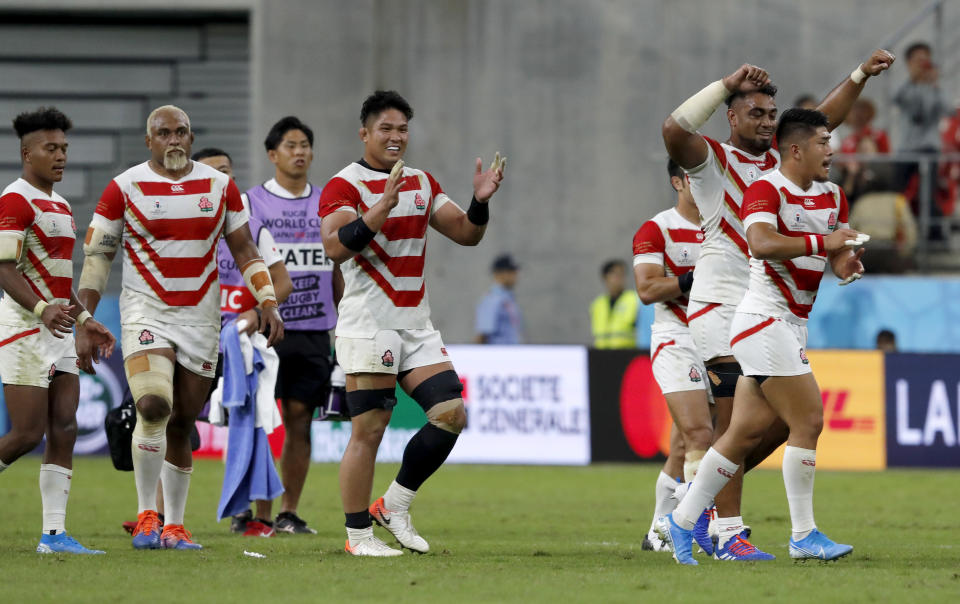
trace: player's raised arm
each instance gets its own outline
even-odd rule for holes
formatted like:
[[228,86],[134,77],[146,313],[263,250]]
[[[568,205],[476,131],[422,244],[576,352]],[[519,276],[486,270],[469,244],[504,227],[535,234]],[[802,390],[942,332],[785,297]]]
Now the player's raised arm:
[[498,151],[488,171],[482,171],[482,158],[476,158],[474,178],[474,196],[466,213],[454,203],[443,203],[437,207],[430,220],[431,226],[450,239],[461,245],[468,246],[477,245],[483,238],[489,217],[489,200],[497,191],[503,180],[506,160]]
[[733,73],[708,85],[675,109],[663,124],[662,133],[666,149],[671,158],[684,169],[691,169],[702,164],[708,156],[707,144],[698,131],[731,93],[738,90],[749,91],[758,89],[769,83],[769,77],[766,71],[753,65],[744,64]]
[[283,339],[284,330],[283,323],[279,313],[276,293],[270,272],[261,258],[248,226],[244,224],[224,236],[224,238],[237,266],[241,271],[248,289],[257,301],[261,311],[260,333],[268,333],[268,347]]
[[861,64],[847,77],[830,92],[820,103],[816,109],[827,115],[829,121],[828,130],[832,131],[844,121],[854,102],[859,96],[865,85],[867,78],[877,75],[890,68],[896,57],[887,50],[879,49],[874,51],[867,61]]

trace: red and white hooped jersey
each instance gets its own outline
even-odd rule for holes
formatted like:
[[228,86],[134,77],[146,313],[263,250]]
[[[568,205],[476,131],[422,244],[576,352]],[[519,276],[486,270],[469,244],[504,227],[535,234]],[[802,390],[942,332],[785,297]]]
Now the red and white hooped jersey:
[[[33,186],[23,179],[19,178],[4,189],[0,198],[0,237],[10,240],[11,248],[18,250],[17,269],[36,294],[49,303],[70,304],[73,272],[72,254],[76,233],[76,229],[70,205],[64,198],[54,191],[49,195]],[[4,295],[0,303],[0,322],[7,324],[40,323],[39,319],[33,315],[32,310],[23,308],[8,295]]]
[[[442,205],[452,202],[434,178],[427,172],[406,166],[403,170],[404,181],[399,194],[399,202],[369,245],[341,266],[344,282],[344,292],[339,305],[336,332],[338,336],[364,338],[374,336],[378,330],[419,329],[432,328],[428,298],[423,275],[427,230],[431,216]],[[361,216],[382,198],[388,173],[354,162],[342,170],[326,184],[320,198],[318,215],[325,217],[337,211],[346,211]]]
[[[848,204],[842,189],[832,182],[814,182],[806,192],[776,170],[750,186],[744,197],[743,216],[745,229],[758,222],[774,225],[782,236],[801,237],[808,234],[828,235],[838,228],[848,228]],[[826,264],[826,253],[822,251],[817,254],[785,260],[761,260],[751,257],[749,287],[736,311],[777,317],[796,324],[805,324],[814,303]]]
[[727,143],[721,143],[704,135],[709,154],[703,164],[687,171],[691,191],[701,216],[701,223],[705,236],[696,270],[690,298],[698,301],[736,304],[740,302],[748,282],[749,268],[749,253],[740,211],[744,192],[755,180],[779,167],[780,155],[773,147],[762,156],[751,155]]
[[146,161],[120,174],[108,184],[97,206],[91,224],[122,240],[123,274],[120,301],[121,321],[127,323],[145,319],[183,325],[220,325],[217,247],[221,235],[230,233],[247,223],[248,216],[235,183],[226,175],[202,163],[192,162],[192,171],[178,180],[172,180],[155,173]]
[[[663,267],[666,276],[670,277],[682,275],[693,270],[698,260],[704,235],[699,226],[687,220],[674,208],[660,212],[642,225],[635,235],[633,241],[634,266],[644,263],[654,264]],[[687,318],[686,313],[688,301],[687,294],[683,294],[676,299],[655,303],[652,329],[656,331],[679,327],[687,329]]]

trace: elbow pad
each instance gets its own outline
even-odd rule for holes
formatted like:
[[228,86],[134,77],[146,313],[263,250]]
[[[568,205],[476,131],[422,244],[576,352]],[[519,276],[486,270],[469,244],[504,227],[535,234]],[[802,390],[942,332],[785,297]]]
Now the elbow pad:
[[338,237],[343,245],[354,252],[361,252],[374,238],[376,233],[368,227],[360,216],[357,219],[338,229]]

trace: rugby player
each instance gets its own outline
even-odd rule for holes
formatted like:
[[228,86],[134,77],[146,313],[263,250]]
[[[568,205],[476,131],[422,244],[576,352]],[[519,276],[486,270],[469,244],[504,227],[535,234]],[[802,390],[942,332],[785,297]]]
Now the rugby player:
[[[668,153],[688,174],[692,193],[700,214],[705,237],[696,269],[687,316],[694,342],[705,364],[716,406],[715,440],[723,434],[729,424],[736,385],[742,372],[731,351],[728,335],[736,306],[742,298],[748,279],[748,249],[740,213],[743,191],[760,177],[778,167],[781,157],[773,147],[777,110],[774,98],[777,91],[762,68],[744,64],[733,73],[709,85],[679,106],[663,124],[663,137]],[[774,557],[752,547],[744,536],[745,526],[740,513],[742,470],[716,500],[719,538],[715,556],[725,560],[770,560]],[[884,50],[877,50],[826,96],[818,108],[828,116],[830,130],[839,125],[862,90],[867,79],[888,69],[894,60],[893,55]],[[698,130],[719,106],[726,103],[730,137],[723,143],[699,134]],[[786,428],[778,417],[752,457],[761,460],[786,439]],[[698,532],[698,544],[709,554],[715,549],[704,529]],[[725,546],[736,536],[742,537],[735,553]]]
[[[352,433],[340,464],[340,486],[347,531],[346,552],[361,556],[393,556],[402,554],[374,536],[371,518],[392,533],[403,547],[422,553],[429,551],[428,542],[416,533],[408,511],[420,487],[446,460],[466,422],[461,383],[450,361],[439,332],[432,326],[423,275],[423,266],[428,225],[460,245],[476,245],[482,240],[489,217],[489,201],[503,181],[505,162],[498,153],[490,169],[483,171],[481,159],[477,157],[473,179],[474,196],[466,213],[448,197],[433,176],[425,171],[404,166],[402,159],[409,139],[408,125],[414,114],[408,102],[395,91],[377,91],[365,100],[361,110],[359,135],[364,144],[364,157],[343,169],[325,185],[320,201],[321,230],[327,255],[342,266],[345,284],[336,331],[336,357],[347,376],[346,399],[352,421]],[[383,496],[370,503],[376,453],[396,401],[395,389],[397,382],[424,410],[429,421],[407,443],[399,472]]]
[[[697,564],[691,555],[692,529],[702,511],[737,472],[749,452],[758,445],[771,423],[778,418],[788,426],[789,433],[782,466],[792,525],[789,552],[793,559],[817,558],[830,561],[851,553],[852,546],[835,543],[817,529],[813,514],[813,490],[817,441],[823,425],[822,398],[805,353],[807,334],[806,325],[827,261],[843,285],[859,278],[864,271],[860,258],[865,250],[852,250],[870,238],[848,228],[848,206],[843,191],[827,179],[832,154],[828,117],[819,111],[794,108],[783,113],[775,133],[782,164],[750,185],[744,194],[741,215],[751,255],[749,285],[731,323],[730,345],[744,372],[738,386],[730,426],[702,459],[699,471],[683,501],[660,524],[660,534],[674,546],[674,555],[681,564]],[[743,547],[739,537],[733,538],[734,547]]]
[[[137,420],[131,443],[138,500],[138,519],[132,542],[136,549],[200,549],[184,526],[184,514],[192,466],[189,437],[192,426],[209,393],[217,361],[220,321],[216,247],[222,234],[263,314],[262,331],[269,331],[270,346],[284,337],[272,280],[247,227],[248,216],[235,183],[225,174],[189,158],[193,138],[188,115],[173,105],[156,107],[147,118],[145,143],[152,157],[115,177],[103,192],[85,239],[79,298],[91,311],[99,303],[115,253],[123,246],[123,280],[120,303],[125,372],[137,409]],[[163,482],[165,520],[161,530],[155,503],[158,478]]]
[[78,367],[92,374],[90,350],[83,365],[79,364],[73,336],[74,325],[83,337],[83,345],[95,349],[97,358],[111,356],[116,341],[110,332],[92,316],[77,299],[72,286],[73,271],[72,254],[75,238],[75,225],[70,204],[53,187],[62,180],[67,157],[67,132],[72,126],[70,119],[57,109],[50,107],[22,113],[12,121],[19,140],[23,175],[5,188],[0,196],[0,288],[5,292],[0,302],[0,375],[4,388],[4,398],[11,424],[10,431],[0,438],[0,472],[39,444],[45,434],[47,439],[39,474],[42,509],[42,535],[35,551],[41,553],[101,554],[105,552],[86,548],[65,532],[66,509],[72,482],[72,456],[77,433],[76,415],[79,399]]

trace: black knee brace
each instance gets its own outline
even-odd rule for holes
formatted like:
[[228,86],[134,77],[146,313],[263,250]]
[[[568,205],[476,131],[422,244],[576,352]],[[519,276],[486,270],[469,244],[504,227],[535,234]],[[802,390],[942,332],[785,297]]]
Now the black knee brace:
[[346,392],[346,403],[351,417],[357,416],[365,412],[376,409],[381,409],[390,410],[397,405],[397,401],[394,388],[386,389],[362,390],[350,391]]
[[409,395],[426,411],[438,403],[460,398],[463,387],[456,372],[452,370],[447,370],[434,375],[420,383]]
[[736,384],[738,379],[743,373],[739,363],[735,362],[726,362],[710,365],[706,367],[712,393],[715,398],[733,397],[735,392]]

